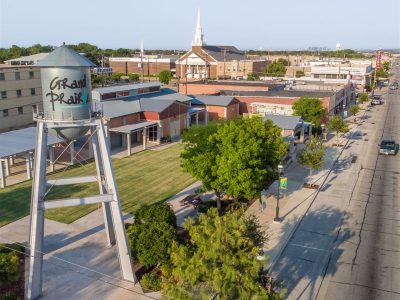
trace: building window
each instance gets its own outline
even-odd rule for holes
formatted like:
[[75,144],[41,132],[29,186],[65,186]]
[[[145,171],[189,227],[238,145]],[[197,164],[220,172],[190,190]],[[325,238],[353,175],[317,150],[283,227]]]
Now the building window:
[[5,80],[5,74],[4,73],[0,73],[0,80]]
[[23,107],[18,107],[18,114],[21,115],[23,114]]
[[3,112],[3,117],[8,117],[9,115],[8,109],[4,109]]
[[22,94],[21,90],[16,90],[16,93],[17,97],[21,97],[22,95]]
[[36,95],[36,91],[35,88],[31,88],[31,93],[32,97],[34,95]]
[[2,91],[1,94],[1,99],[6,99],[7,97],[7,92],[6,91]]
[[15,80],[20,80],[20,72],[15,72]]
[[33,71],[29,71],[29,79],[33,79],[34,77],[34,72]]

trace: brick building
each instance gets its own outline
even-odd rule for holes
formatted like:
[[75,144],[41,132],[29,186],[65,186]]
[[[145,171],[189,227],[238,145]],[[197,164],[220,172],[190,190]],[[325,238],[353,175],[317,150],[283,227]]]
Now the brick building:
[[175,73],[175,69],[176,67],[175,63],[178,58],[176,57],[163,57],[156,55],[145,55],[142,57],[109,57],[109,64],[112,69],[114,73],[119,73],[130,74],[134,73],[138,74],[151,75],[158,75],[162,71],[166,70]]
[[235,95],[236,92],[264,92],[272,90],[283,90],[285,85],[283,84],[267,82],[239,81],[195,81],[181,82],[179,85],[179,92],[186,94],[203,94],[208,95],[219,94],[223,91],[225,91],[227,95]]
[[187,52],[176,61],[176,74],[178,78],[201,79],[241,79],[246,78],[248,73],[258,73],[264,71],[268,61],[260,59],[256,60],[247,59],[245,54],[233,46],[224,46],[206,45],[202,31],[200,20],[200,10],[198,14],[196,30],[193,43],[192,44],[192,49]]

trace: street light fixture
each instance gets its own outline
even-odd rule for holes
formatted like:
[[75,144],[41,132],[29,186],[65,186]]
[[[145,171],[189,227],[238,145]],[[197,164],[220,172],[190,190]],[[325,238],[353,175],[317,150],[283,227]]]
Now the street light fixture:
[[283,165],[279,164],[278,167],[278,189],[277,198],[276,211],[276,215],[274,219],[274,223],[279,223],[281,222],[281,218],[279,216],[279,209],[280,191],[280,180],[281,174],[284,168]]

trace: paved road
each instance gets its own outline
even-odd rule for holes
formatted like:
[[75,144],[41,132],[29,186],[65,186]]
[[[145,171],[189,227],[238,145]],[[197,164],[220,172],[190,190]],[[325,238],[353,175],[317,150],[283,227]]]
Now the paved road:
[[[340,228],[353,233],[352,238],[339,240],[327,272],[328,275],[321,291],[320,299],[400,299],[400,187],[399,183],[400,175],[400,155],[394,156],[386,156],[378,155],[377,147],[374,147],[364,162],[364,167],[361,171],[356,187],[350,202],[350,211],[349,220]],[[386,97],[385,109],[381,108],[376,117],[378,117],[377,128],[383,138],[395,138],[398,143],[400,139],[400,97],[397,91],[389,93]],[[396,73],[400,73],[397,68]]]
[[[387,157],[378,155],[378,144],[382,137],[392,137],[400,142],[400,98],[397,93],[384,95],[385,104],[368,111],[362,124],[357,128],[327,178],[325,183],[296,229],[273,269],[274,275],[284,280],[288,289],[287,299],[400,299],[400,197],[399,193],[400,155]],[[355,155],[359,156],[354,164],[351,158]]]

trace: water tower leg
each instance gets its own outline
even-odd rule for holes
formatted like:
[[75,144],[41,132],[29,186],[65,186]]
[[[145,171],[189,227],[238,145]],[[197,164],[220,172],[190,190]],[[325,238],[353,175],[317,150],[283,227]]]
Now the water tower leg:
[[43,257],[42,253],[43,249],[44,227],[44,199],[46,188],[46,175],[47,143],[47,129],[44,123],[38,120],[36,139],[35,160],[32,186],[31,203],[30,226],[29,247],[30,251],[29,256],[29,271],[27,281],[26,299],[31,300],[40,296],[42,292],[42,265]]
[[[91,139],[92,141],[93,155],[94,155],[97,173],[97,175],[99,182],[99,186],[100,194],[104,194],[108,192],[107,191],[105,184],[103,165],[103,161],[101,155],[98,140],[97,133],[93,134]],[[111,214],[110,202],[103,202],[102,205],[103,213],[104,217],[105,229],[107,242],[107,246],[110,247],[115,244],[115,236],[113,222]],[[96,128],[92,126],[92,133],[96,132]]]
[[105,129],[100,119],[97,123],[98,134],[98,138],[101,156],[103,160],[103,166],[106,184],[108,187],[108,192],[112,194],[114,200],[110,202],[112,218],[114,222],[116,241],[120,265],[122,277],[125,280],[136,283],[137,280],[134,274],[130,257],[130,249],[128,245],[125,229],[119,198],[117,185],[114,174],[109,150],[107,145]]

